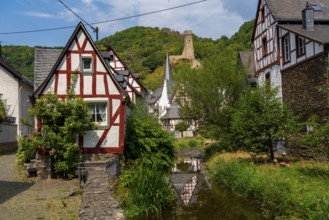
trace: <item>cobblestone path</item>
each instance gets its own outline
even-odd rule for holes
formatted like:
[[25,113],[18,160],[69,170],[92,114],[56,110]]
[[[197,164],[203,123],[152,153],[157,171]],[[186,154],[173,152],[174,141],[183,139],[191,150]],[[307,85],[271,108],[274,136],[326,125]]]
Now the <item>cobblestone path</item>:
[[79,214],[79,220],[121,220],[125,219],[123,211],[120,207],[118,202],[112,197],[112,193],[107,174],[104,169],[96,168],[88,168],[88,176],[86,184],[84,190],[83,201],[81,204]]
[[15,160],[15,154],[11,155],[4,155],[0,156],[0,220],[13,220],[60,219],[77,219],[82,196],[78,195],[70,196],[74,191],[79,190],[79,185],[77,180],[66,181],[62,180],[32,181],[32,179],[28,179],[18,172],[17,166]]

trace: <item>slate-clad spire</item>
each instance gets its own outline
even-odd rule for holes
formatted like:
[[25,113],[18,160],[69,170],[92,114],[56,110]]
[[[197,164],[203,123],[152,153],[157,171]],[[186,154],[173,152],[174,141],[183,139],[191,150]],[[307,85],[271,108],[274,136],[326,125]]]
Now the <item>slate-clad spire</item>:
[[169,57],[168,53],[168,49],[166,52],[166,61],[165,66],[164,79],[167,80],[171,80],[172,76],[170,65]]

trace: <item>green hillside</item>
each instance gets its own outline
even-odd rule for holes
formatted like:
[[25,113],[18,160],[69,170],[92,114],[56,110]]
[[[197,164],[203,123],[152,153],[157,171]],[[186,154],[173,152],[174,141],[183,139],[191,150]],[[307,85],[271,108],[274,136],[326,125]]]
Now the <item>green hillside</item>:
[[[117,52],[124,62],[128,65],[132,72],[140,73],[143,80],[148,77],[160,67],[164,65],[166,49],[172,55],[178,55],[182,53],[183,49],[183,35],[176,31],[171,30],[167,28],[134,27],[115,33],[114,35],[101,39],[99,43],[99,48],[104,49],[109,45]],[[202,38],[195,35],[193,36],[195,55],[201,62],[218,54],[222,51],[223,47],[232,47],[234,51],[251,49],[251,45],[250,41],[253,28],[253,20],[245,23],[240,27],[239,31],[229,38],[224,36],[217,40],[213,40],[209,38]],[[33,80],[34,60],[34,48],[26,46],[2,46],[2,55],[5,60],[11,64],[22,73]]]

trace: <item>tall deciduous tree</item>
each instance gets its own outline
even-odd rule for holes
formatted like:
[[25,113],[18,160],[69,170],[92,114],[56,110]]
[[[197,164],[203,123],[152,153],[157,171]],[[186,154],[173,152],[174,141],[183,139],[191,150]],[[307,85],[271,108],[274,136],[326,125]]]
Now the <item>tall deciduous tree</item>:
[[267,85],[255,89],[251,88],[247,89],[241,97],[237,109],[233,112],[229,138],[231,143],[235,145],[235,147],[240,148],[242,147],[247,150],[256,155],[262,153],[267,153],[273,161],[274,157],[275,143],[283,138],[287,138],[296,133],[300,128],[296,116],[291,113],[283,104],[281,100],[276,97],[277,91],[276,89],[272,89],[269,85]]
[[186,118],[198,120],[200,130],[206,131],[206,135],[215,138],[220,138],[221,130],[226,127],[227,120],[227,107],[235,103],[242,86],[244,75],[243,71],[237,64],[237,58],[236,53],[228,49],[226,51],[223,47],[223,52],[203,63],[203,68],[195,70],[181,69],[178,77],[180,82],[181,89],[178,89],[179,93],[179,100],[181,107],[181,114]]

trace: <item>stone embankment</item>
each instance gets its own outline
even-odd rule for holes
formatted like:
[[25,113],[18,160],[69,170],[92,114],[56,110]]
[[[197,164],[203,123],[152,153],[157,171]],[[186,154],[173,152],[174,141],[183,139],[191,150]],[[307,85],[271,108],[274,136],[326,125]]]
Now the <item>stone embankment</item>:
[[86,167],[87,173],[87,178],[85,183],[84,188],[83,200],[80,207],[79,216],[79,220],[121,220],[125,219],[123,211],[120,207],[119,203],[113,198],[112,193],[112,189],[110,185],[108,174],[105,166],[99,166],[97,167]]

